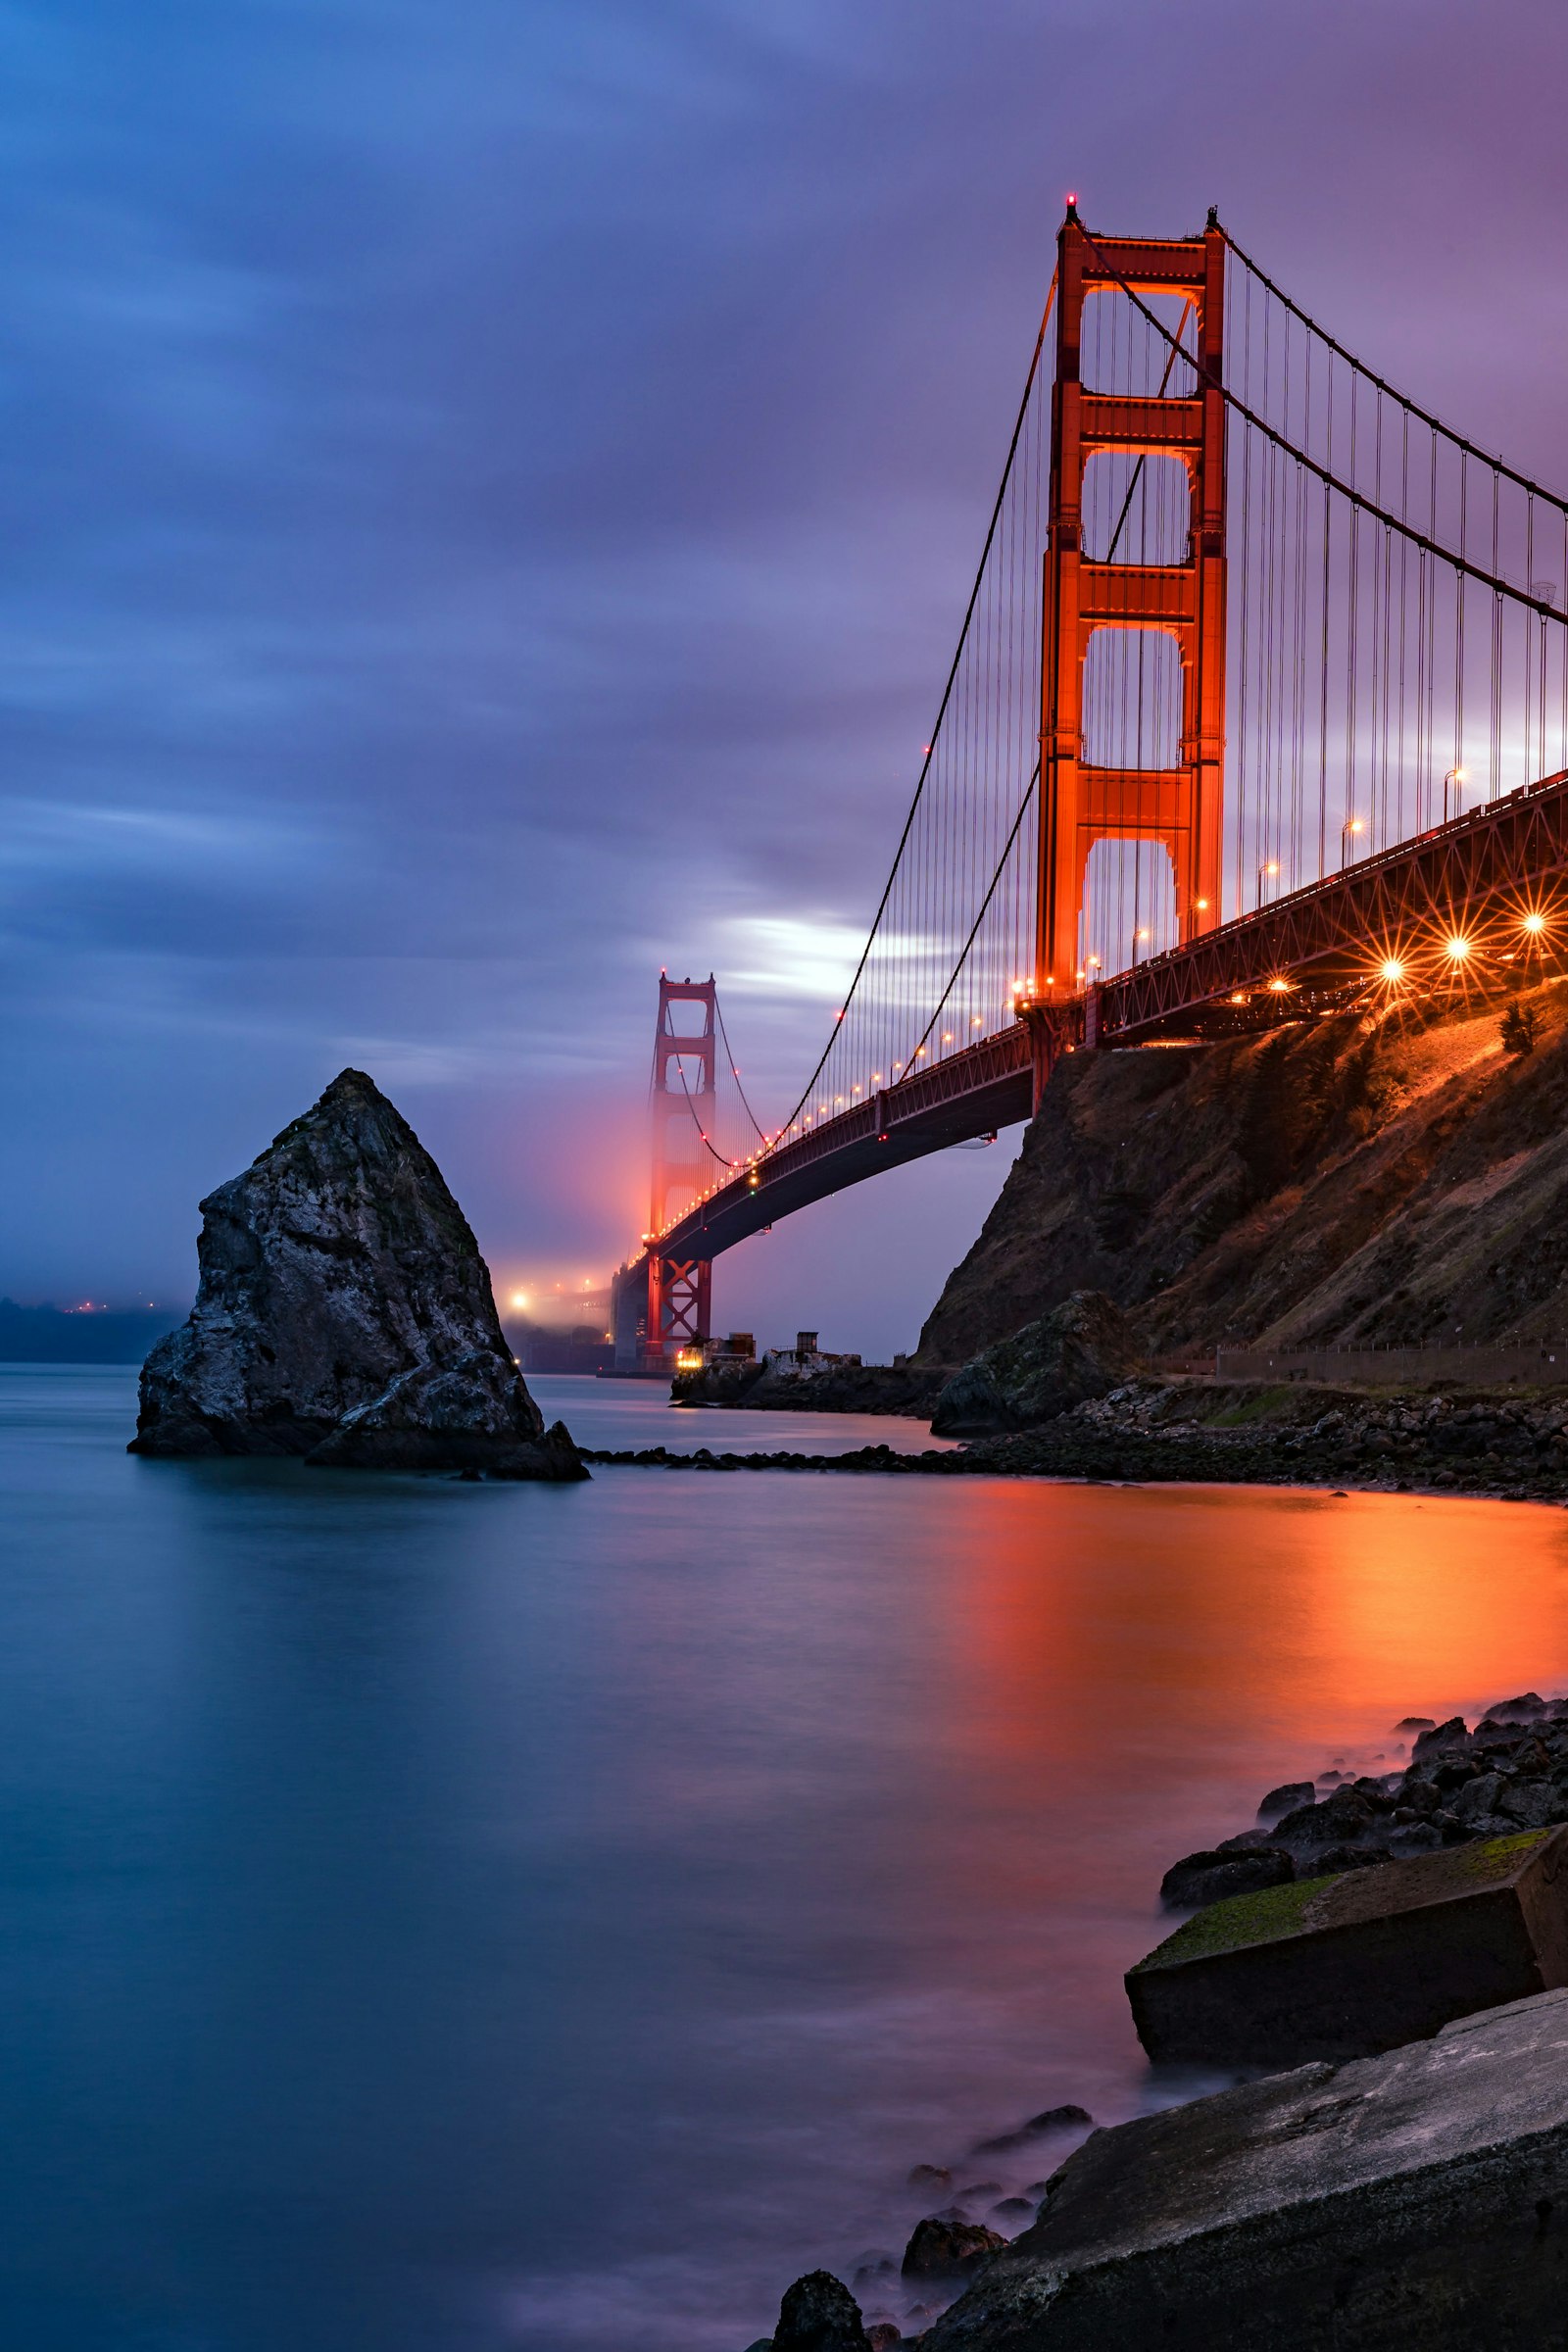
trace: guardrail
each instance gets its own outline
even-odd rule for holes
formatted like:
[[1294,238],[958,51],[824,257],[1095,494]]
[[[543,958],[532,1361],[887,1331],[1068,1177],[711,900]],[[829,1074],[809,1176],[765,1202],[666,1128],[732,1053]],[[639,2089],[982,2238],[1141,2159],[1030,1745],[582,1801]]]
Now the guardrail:
[[1303,1380],[1376,1386],[1470,1385],[1480,1387],[1568,1384],[1568,1340],[1535,1343],[1490,1343],[1313,1348],[1218,1348],[1214,1357],[1214,1378],[1221,1380],[1251,1381]]

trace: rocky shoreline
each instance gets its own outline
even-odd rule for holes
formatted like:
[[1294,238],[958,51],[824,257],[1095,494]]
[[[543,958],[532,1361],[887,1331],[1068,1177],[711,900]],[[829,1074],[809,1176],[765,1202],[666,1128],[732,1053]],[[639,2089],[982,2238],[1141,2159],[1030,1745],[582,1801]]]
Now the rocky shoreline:
[[[1389,1734],[1394,1754],[1409,1759],[1382,1775],[1353,1775],[1335,1763],[1310,1780],[1281,1784],[1261,1795],[1255,1826],[1170,1866],[1159,1890],[1165,1907],[1206,1919],[1208,1906],[1302,1878],[1315,1887],[1354,1880],[1367,1867],[1432,1856],[1453,1846],[1530,1848],[1568,1820],[1568,1696],[1545,1698],[1530,1690],[1490,1706],[1470,1728],[1462,1717],[1405,1716]],[[907,2185],[945,2202],[915,2223],[901,2261],[890,2253],[868,2253],[846,2281],[823,2270],[797,2281],[785,2294],[777,2329],[747,2352],[887,2352],[939,2342],[1022,2345],[1036,2337],[991,2331],[987,2280],[1005,2278],[1004,2297],[1029,2267],[1035,2238],[1054,2228],[1076,2176],[1105,2168],[1118,2141],[1189,2127],[1153,2118],[1098,2131],[1083,2108],[1068,2105],[1041,2112],[1010,2132],[978,2140],[958,2166],[917,2164]],[[1308,2066],[1171,2111],[1179,2119],[1283,2090],[1330,2068]],[[1122,2182],[1112,2238],[1136,2229]],[[1142,2199],[1162,2197],[1157,2172],[1152,2186],[1139,2175],[1131,2185]],[[1528,1999],[1494,2013],[1509,2021],[1538,2006]],[[1122,2259],[1113,2251],[1097,2275],[1110,2276]],[[1346,2017],[1346,2047],[1354,2043],[1354,2020]],[[1036,2256],[1029,2276],[1053,2277]],[[1549,1989],[1536,1998],[1550,2003],[1565,1998]],[[1434,2042],[1418,2037],[1410,2049],[1425,2052]]]
[[975,1440],[950,1449],[900,1453],[884,1444],[828,1455],[793,1450],[584,1449],[584,1459],[597,1464],[697,1471],[784,1470],[892,1475],[1031,1477],[1144,1484],[1160,1482],[1315,1486],[1368,1491],[1444,1493],[1554,1502],[1568,1501],[1568,1391],[1392,1395],[1306,1384],[1225,1384],[1200,1378],[1135,1379],[1036,1428]]
[[1254,1826],[1173,1864],[1161,1882],[1160,1900],[1171,1909],[1189,1909],[1306,1877],[1315,1878],[1452,1846],[1568,1823],[1568,1698],[1545,1699],[1529,1691],[1496,1703],[1469,1730],[1460,1716],[1438,1725],[1429,1718],[1407,1717],[1394,1729],[1414,1739],[1409,1763],[1380,1775],[1351,1776],[1332,1769],[1311,1782],[1281,1785],[1262,1795]]

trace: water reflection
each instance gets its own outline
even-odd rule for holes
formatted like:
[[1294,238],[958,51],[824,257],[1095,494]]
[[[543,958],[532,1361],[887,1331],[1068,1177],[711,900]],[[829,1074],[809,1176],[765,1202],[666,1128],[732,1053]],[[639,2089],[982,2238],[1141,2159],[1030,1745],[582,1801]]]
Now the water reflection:
[[1194,2084],[1151,2080],[1131,2034],[1119,1976],[1159,1931],[1153,1894],[1172,1856],[1244,1826],[1270,1783],[1392,1751],[1398,1715],[1450,1712],[1568,1673],[1568,1521],[1556,1510],[1470,1501],[892,1479],[609,1472],[570,1492],[332,1476],[284,1465],[141,1463],[123,1456],[130,1377],[0,1375],[0,1856],[7,1873],[0,1982],[13,2031],[0,2047],[0,2339],[45,2352],[93,2344],[387,2352],[736,2352],[763,2330],[798,2270],[897,2251],[923,2199],[904,2183],[917,2161],[1025,2186],[973,2143],[1066,2099],[1109,2121]]

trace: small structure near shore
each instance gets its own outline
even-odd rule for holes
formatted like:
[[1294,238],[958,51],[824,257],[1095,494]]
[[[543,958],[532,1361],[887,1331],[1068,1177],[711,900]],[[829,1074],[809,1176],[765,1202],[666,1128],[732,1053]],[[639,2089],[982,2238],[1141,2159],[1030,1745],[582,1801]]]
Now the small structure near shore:
[[186,1323],[155,1345],[142,1369],[139,1421],[129,1450],[151,1456],[291,1455],[322,1466],[454,1471],[528,1480],[575,1480],[588,1475],[564,1424],[547,1430],[501,1331],[488,1271],[467,1223],[429,1153],[369,1077],[350,1068],[245,1171],[203,1200],[198,1298]]
[[1039,2222],[990,2261],[960,2300],[921,2338],[923,2352],[1487,2352],[1562,2342],[1568,2270],[1568,1992],[1557,1990],[1463,2020],[1396,2052],[1336,2067],[1318,2063],[1095,2133],[1056,2175]]

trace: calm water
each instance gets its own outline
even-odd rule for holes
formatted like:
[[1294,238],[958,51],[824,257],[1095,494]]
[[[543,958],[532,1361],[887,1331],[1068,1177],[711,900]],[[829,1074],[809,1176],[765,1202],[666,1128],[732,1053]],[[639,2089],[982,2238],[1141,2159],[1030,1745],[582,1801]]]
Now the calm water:
[[[0,1371],[0,2344],[66,2352],[741,2352],[800,2269],[897,2248],[919,2204],[900,2183],[922,2159],[1014,2185],[995,2164],[962,2161],[974,2139],[1068,2098],[1109,2121],[1193,2087],[1151,2081],[1129,2030],[1119,1974],[1157,1935],[1153,1888],[1173,1855],[1243,1826],[1266,1784],[1385,1751],[1403,1712],[1443,1713],[1568,1674],[1568,1515],[1469,1500],[604,1470],[587,1489],[492,1488],[241,1464],[148,1464],[125,1457],[133,1374]],[[660,1412],[656,1393],[546,1380],[536,1386],[590,1440],[714,1429]]]

